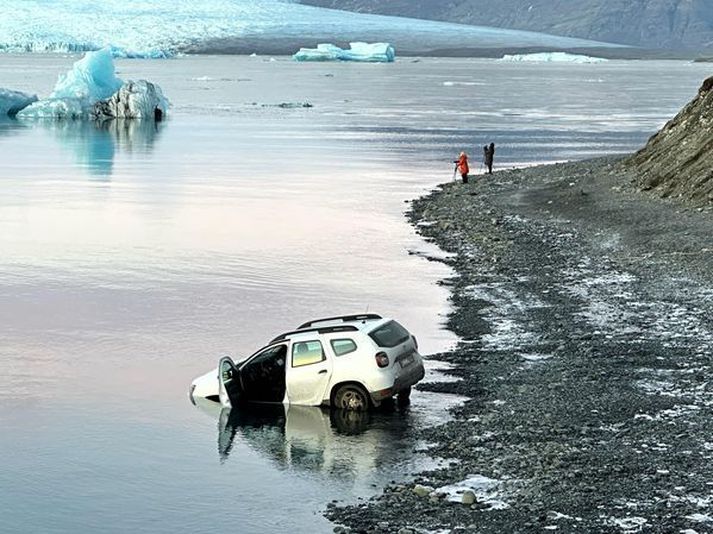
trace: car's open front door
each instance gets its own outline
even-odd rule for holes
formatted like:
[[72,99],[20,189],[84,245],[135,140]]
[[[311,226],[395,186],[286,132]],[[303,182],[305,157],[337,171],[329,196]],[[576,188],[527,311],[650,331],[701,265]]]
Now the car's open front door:
[[219,396],[221,404],[228,408],[238,404],[240,400],[241,388],[239,377],[239,372],[233,361],[230,357],[222,357],[219,363],[218,369],[219,391]]

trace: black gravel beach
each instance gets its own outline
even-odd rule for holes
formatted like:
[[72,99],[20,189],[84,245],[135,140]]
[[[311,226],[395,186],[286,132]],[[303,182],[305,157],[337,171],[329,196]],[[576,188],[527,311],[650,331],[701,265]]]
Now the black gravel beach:
[[713,387],[710,383],[713,344],[713,212],[709,204],[686,204],[637,190],[633,174],[617,157],[476,176],[471,184],[448,183],[413,203],[408,215],[423,236],[453,255],[445,260],[454,270],[453,277],[442,282],[452,289],[452,311],[447,326],[462,339],[452,351],[432,357],[450,363],[456,382],[421,384],[421,389],[461,394],[471,399],[455,410],[452,422],[419,431],[431,455],[449,460],[448,466],[419,474],[414,481],[395,474],[394,483],[370,501],[356,505],[331,504],[326,512],[338,531],[373,532],[465,532],[504,533],[548,531],[602,533],[620,532],[695,533],[713,532]]

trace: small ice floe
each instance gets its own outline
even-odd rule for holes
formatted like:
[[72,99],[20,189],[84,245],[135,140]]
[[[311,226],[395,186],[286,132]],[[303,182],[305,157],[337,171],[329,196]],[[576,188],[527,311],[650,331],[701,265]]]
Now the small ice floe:
[[480,86],[485,84],[481,82],[476,82],[454,81],[444,81],[442,85],[447,87],[460,86]]
[[316,49],[302,48],[293,55],[293,59],[300,62],[311,61],[345,61],[368,62],[377,62],[386,63],[395,61],[395,48],[389,43],[376,43],[352,42],[349,49],[343,49],[335,45],[326,43],[318,44]]
[[469,492],[473,494],[475,498],[475,502],[486,505],[488,509],[499,510],[509,508],[509,505],[503,499],[504,495],[503,484],[501,481],[480,475],[471,475],[461,482],[441,487],[436,490],[439,493],[445,494],[448,501],[467,504]]
[[543,52],[540,53],[504,55],[500,60],[506,62],[518,62],[549,63],[553,62],[586,64],[589,63],[603,63],[609,61],[603,58],[560,52]]
[[7,89],[0,88],[0,118],[7,116],[13,117],[20,111],[34,102],[38,100],[37,96]]

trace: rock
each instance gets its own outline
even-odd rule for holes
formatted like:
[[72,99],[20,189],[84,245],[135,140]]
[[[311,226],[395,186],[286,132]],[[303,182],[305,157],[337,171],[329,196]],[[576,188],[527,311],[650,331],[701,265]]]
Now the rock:
[[398,530],[397,534],[414,534],[414,532],[412,529],[404,527]]
[[92,119],[101,120],[121,118],[130,119],[143,119],[162,120],[167,114],[168,104],[159,86],[145,80],[125,82],[117,92],[107,99],[96,102],[93,107],[90,114]]
[[711,116],[713,116],[713,76],[704,81],[695,98],[688,104],[654,136],[649,141],[644,148],[625,161],[625,165],[631,168],[638,176],[638,187],[644,191],[652,190],[663,197],[679,197],[704,203],[713,194],[713,153],[710,149]]
[[413,491],[417,496],[421,497],[425,497],[429,495],[433,490],[434,492],[434,488],[418,484],[414,486]]
[[476,497],[475,493],[471,490],[466,490],[462,495],[461,500],[462,504],[467,505],[471,505],[475,503],[476,501]]

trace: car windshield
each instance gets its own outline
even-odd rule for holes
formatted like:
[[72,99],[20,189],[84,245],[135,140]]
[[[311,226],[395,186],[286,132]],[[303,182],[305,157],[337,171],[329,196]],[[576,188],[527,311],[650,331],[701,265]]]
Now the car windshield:
[[410,336],[409,332],[396,321],[390,321],[369,333],[370,338],[375,341],[378,346],[388,348],[394,347],[408,340]]

